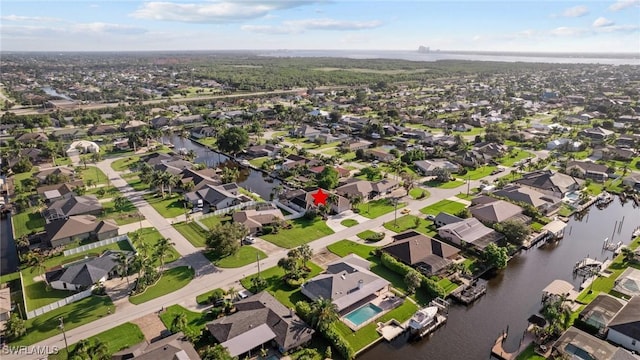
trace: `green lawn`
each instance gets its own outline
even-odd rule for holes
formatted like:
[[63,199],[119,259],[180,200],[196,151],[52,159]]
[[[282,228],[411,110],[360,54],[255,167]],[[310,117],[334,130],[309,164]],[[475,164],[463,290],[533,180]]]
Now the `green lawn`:
[[341,321],[337,321],[332,325],[343,337],[349,344],[352,349],[356,352],[362,349],[374,341],[381,337],[376,330],[377,322],[384,322],[395,319],[402,323],[410,318],[419,309],[411,300],[405,300],[403,304],[382,316],[375,321],[354,332]]
[[508,154],[504,157],[498,160],[499,163],[504,166],[510,167],[514,165],[517,162],[530,157],[533,157],[534,155],[524,150],[518,149],[518,150],[514,152],[512,156]]
[[258,249],[248,245],[245,245],[240,248],[236,254],[219,259],[213,258],[209,256],[209,253],[205,253],[205,256],[217,266],[223,268],[236,268],[244,266],[256,262],[258,255],[262,259],[268,258],[265,253]]
[[142,180],[137,176],[132,176],[134,177],[126,178],[127,183],[135,190],[138,191],[145,191],[150,189],[149,184],[142,182]]
[[358,224],[358,221],[354,219],[346,219],[342,221],[341,222],[340,224],[346,227],[350,227],[354,226]]
[[111,168],[116,171],[123,171],[128,170],[130,165],[136,163],[140,158],[140,156],[128,156],[119,159],[115,161],[111,164]]
[[207,216],[209,217],[205,217],[198,219],[205,226],[210,229],[214,228],[215,226],[221,223],[232,220],[231,219],[231,217],[227,216]]
[[376,235],[376,232],[375,232],[371,230],[366,230],[357,234],[357,237],[364,240],[368,239],[368,238]]
[[[432,228],[433,222],[413,215],[405,215],[398,218],[397,221],[392,220],[382,225],[387,229],[399,233],[412,229],[429,236],[435,236],[436,233],[435,228]],[[419,223],[417,227],[416,225],[415,220],[419,218]]]
[[183,204],[183,199],[180,195],[175,193],[170,196],[169,197],[168,193],[164,199],[160,196],[156,196],[156,194],[151,193],[143,195],[143,198],[159,213],[166,218],[173,218],[177,216],[185,214],[185,208]]
[[322,219],[318,218],[311,220],[300,218],[287,222],[293,226],[289,229],[280,229],[279,233],[275,234],[262,235],[261,238],[274,244],[280,247],[289,248],[293,248],[320,238],[334,233],[332,229],[330,229]]
[[51,337],[60,335],[59,324],[59,318],[62,317],[67,331],[88,323],[114,312],[115,308],[111,300],[108,296],[92,296],[62,307],[32,319],[26,320],[27,333],[19,339],[11,343],[13,345],[30,345]]
[[37,210],[37,208],[34,207],[26,209],[20,213],[12,215],[13,226],[15,237],[18,238],[24,235],[28,235],[32,233],[36,233],[44,230],[45,220]]
[[268,159],[271,157],[266,156],[264,157],[260,157],[250,160],[249,161],[250,164],[258,168],[260,168],[263,163]]
[[567,217],[571,215],[574,211],[572,208],[567,205],[563,203],[557,213],[560,216]]
[[465,205],[459,202],[445,199],[421,209],[420,208],[420,212],[427,214],[436,215],[442,212],[446,212],[453,215],[466,207]]
[[[357,209],[359,210],[359,214],[363,216],[368,218],[373,219],[390,212],[394,211],[395,207],[392,202],[388,199],[377,199],[379,200],[370,201],[366,203],[358,204]],[[402,207],[406,206],[406,203],[397,203],[397,209],[401,209]]]
[[196,333],[201,331],[205,329],[206,323],[214,319],[206,313],[193,312],[179,305],[173,305],[168,307],[160,314],[160,318],[164,325],[169,329],[171,328],[171,325],[174,319],[178,314],[182,313],[186,314],[187,322],[187,328]]
[[207,232],[194,222],[181,222],[172,226],[179,232],[190,242],[196,247],[206,247],[206,239],[208,235]]
[[[140,233],[140,240],[145,243],[147,243],[152,251],[155,247],[157,242],[164,237],[154,228],[145,228],[138,230],[134,233]],[[172,245],[165,259],[165,264],[172,262],[180,258],[180,254],[177,252]],[[155,266],[160,266],[160,262],[158,258],[154,263]],[[131,233],[128,235],[131,237]]]
[[[108,354],[112,354],[136,344],[141,343],[144,339],[144,335],[138,325],[127,322],[108,330],[87,338],[92,345],[96,339],[106,345]],[[61,351],[57,354],[51,355],[47,358],[50,360],[67,360],[67,351]],[[77,344],[69,345],[69,352],[73,352]]]
[[462,175],[458,175],[460,176],[460,178],[473,180],[477,180],[482,178],[491,174],[492,171],[496,169],[496,166],[483,166],[474,170],[468,170],[466,174]]
[[101,170],[95,166],[87,166],[86,168],[83,166],[79,166],[75,168],[77,173],[86,184],[90,179],[94,184],[105,184],[109,181],[107,177]]
[[[414,199],[427,199],[430,195],[429,191],[425,190],[427,189],[417,188],[418,187],[411,189],[409,192],[409,196],[410,196]],[[424,195],[424,196],[421,195],[425,194]]]
[[194,277],[194,271],[192,268],[185,266],[181,266],[172,268],[165,271],[157,283],[149,287],[141,294],[129,298],[130,302],[137,305],[165,295],[177,290],[187,285]]
[[208,291],[197,296],[196,299],[197,304],[204,305],[208,304],[209,303],[209,299],[213,293],[217,291],[222,289],[214,289],[209,291]]
[[13,273],[7,274],[0,276],[0,284],[8,283],[8,282],[16,280],[20,278],[20,272],[15,272]]
[[457,197],[464,200],[469,200],[469,201],[475,197],[475,191],[472,190],[468,195],[466,193],[462,193],[462,192],[456,195],[456,197]]
[[124,225],[132,223],[140,220],[140,216],[135,206],[132,202],[125,198],[126,202],[124,207],[119,211],[115,209],[115,203],[112,201],[102,203],[103,208],[103,212],[100,218],[105,218],[114,219],[118,225]]
[[444,183],[433,180],[432,181],[428,181],[424,183],[425,186],[438,188],[443,189],[451,189],[456,188],[464,184],[464,182],[459,180],[449,181]]
[[516,357],[516,360],[546,360],[546,358],[535,353],[534,346],[535,345],[531,344],[521,353]]
[[[277,266],[265,270],[260,273],[261,277],[267,281],[267,286],[266,290],[268,291],[283,304],[289,308],[295,308],[294,304],[298,301],[303,300],[309,300],[301,292],[300,287],[294,288],[287,285],[283,280],[285,273],[283,269]],[[307,274],[307,278],[311,278],[319,274],[323,270],[319,266],[312,262],[308,262],[308,266],[311,270],[309,274]],[[246,277],[241,280],[241,284],[246,288],[252,290],[251,279],[258,276],[255,274],[250,276]]]
[[459,284],[452,282],[448,279],[446,278],[444,278],[440,280],[439,279],[438,284],[445,290],[446,294],[450,294],[451,292],[459,287]]

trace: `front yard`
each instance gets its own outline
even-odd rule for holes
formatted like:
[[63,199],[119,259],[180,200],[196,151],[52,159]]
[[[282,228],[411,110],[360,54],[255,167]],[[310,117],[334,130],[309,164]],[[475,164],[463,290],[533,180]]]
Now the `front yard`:
[[[420,217],[408,214],[410,215],[405,215],[398,218],[397,221],[392,220],[388,222],[383,224],[385,228],[394,232],[399,233],[409,230],[415,230],[426,235],[431,236],[435,236],[436,233],[435,228],[432,228],[433,222],[425,219],[421,219]],[[416,219],[418,223],[416,227]]]
[[205,326],[207,322],[208,322],[214,319],[207,314],[209,313],[200,313],[191,311],[179,305],[173,305],[168,307],[160,314],[160,318],[164,325],[169,329],[171,328],[174,319],[178,314],[185,313],[187,320],[187,330],[193,332],[198,333],[205,330]]
[[527,158],[532,158],[535,156],[534,155],[524,150],[518,149],[511,154],[506,154],[503,158],[499,159],[498,160],[499,163],[504,166],[510,167],[514,165],[514,163],[518,162]]
[[455,180],[446,182],[440,182],[433,180],[424,183],[425,186],[438,188],[443,189],[451,189],[456,188],[464,184],[464,182],[459,180]]
[[445,199],[421,209],[420,210],[421,213],[426,214],[436,215],[442,212],[446,212],[450,214],[454,215],[466,207],[465,204],[456,201],[450,200]]
[[[144,336],[138,325],[137,325],[128,322],[88,338],[87,339],[92,345],[97,340],[106,345],[108,355],[110,355],[124,349],[141,342],[144,340]],[[66,351],[61,351],[56,354],[49,355],[48,360],[64,360],[68,359]],[[69,351],[71,354],[75,350],[76,344],[74,344],[69,346]]]
[[[379,200],[368,201],[370,202],[359,204],[357,207],[358,213],[363,216],[368,218],[373,219],[388,213],[394,211],[396,208],[393,203],[390,199],[377,199]],[[397,205],[397,209],[401,209],[402,207],[406,206],[406,203],[400,203],[400,201]]]
[[108,180],[107,176],[98,167],[94,166],[87,166],[86,168],[83,166],[77,166],[75,169],[77,174],[79,174],[79,177],[83,180],[86,185],[89,180],[95,185],[100,184],[107,184]]
[[190,243],[196,247],[206,247],[206,239],[208,235],[206,231],[199,226],[194,222],[183,222],[172,225],[176,230],[186,238]]
[[159,281],[155,284],[150,286],[141,294],[129,297],[130,302],[137,305],[165,295],[175,291],[187,285],[194,278],[194,271],[192,268],[185,266],[174,267],[163,272]]
[[116,171],[124,171],[129,169],[130,165],[131,165],[138,162],[140,158],[140,156],[136,155],[134,156],[130,156],[124,157],[114,161],[111,165],[111,168]]
[[135,206],[132,202],[126,199],[125,204],[122,209],[118,210],[115,208],[115,204],[113,200],[103,203],[102,204],[103,208],[103,212],[100,218],[106,218],[113,219],[119,225],[124,225],[132,223],[141,220],[140,216]]
[[245,245],[240,248],[236,254],[232,255],[222,258],[217,258],[213,257],[207,252],[205,252],[205,256],[215,265],[222,268],[236,268],[244,266],[256,262],[258,257],[261,259],[265,259],[268,257],[264,252],[249,245]]
[[144,193],[143,197],[156,211],[166,218],[172,218],[176,217],[185,213],[185,208],[183,203],[183,199],[180,195],[175,193],[170,196],[169,197],[168,193],[164,199],[159,195],[153,193],[145,194]]
[[492,174],[491,173],[496,169],[496,166],[483,166],[473,170],[468,170],[466,174],[462,175],[459,175],[460,178],[473,180],[477,180],[485,177]]
[[288,222],[292,227],[289,229],[280,229],[277,234],[269,234],[261,236],[261,238],[283,248],[293,248],[320,238],[334,233],[320,217],[313,220],[303,218],[292,220]]
[[[140,234],[140,241],[141,241],[149,245],[149,248],[153,251],[158,241],[164,237],[154,228],[144,228],[134,232]],[[180,254],[175,249],[172,245],[170,249],[165,257],[165,264],[175,261],[180,258]],[[154,263],[155,266],[160,266],[160,262],[158,258]],[[131,232],[128,236],[132,237]]]

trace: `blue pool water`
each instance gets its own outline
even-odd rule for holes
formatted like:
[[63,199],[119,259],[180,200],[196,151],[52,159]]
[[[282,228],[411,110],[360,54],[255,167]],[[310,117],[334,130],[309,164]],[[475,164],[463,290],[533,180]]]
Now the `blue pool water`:
[[382,312],[382,309],[370,303],[353,311],[345,316],[345,318],[355,325],[358,326],[370,319],[381,312]]

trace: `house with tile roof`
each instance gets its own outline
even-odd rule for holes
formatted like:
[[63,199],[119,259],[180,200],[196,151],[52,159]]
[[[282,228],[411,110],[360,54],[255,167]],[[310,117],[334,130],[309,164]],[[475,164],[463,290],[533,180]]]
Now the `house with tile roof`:
[[[115,269],[117,266],[117,258],[120,251],[108,250],[98,257],[82,260],[73,264],[50,271],[45,274],[45,278],[47,282],[52,288],[61,290],[80,291],[90,288],[94,285],[105,281],[115,275]],[[126,252],[126,256],[132,256],[130,252]]]
[[118,225],[112,219],[97,220],[95,216],[88,215],[69,216],[66,220],[60,220],[51,222],[45,225],[45,230],[46,234],[45,239],[52,247],[56,247],[65,245],[77,240],[83,240],[91,238],[102,240],[114,237],[118,235]]
[[640,353],[640,296],[633,296],[628,302],[615,316],[609,323],[608,326],[607,340],[612,342],[618,344],[628,350],[636,353]]
[[398,260],[406,264],[415,268],[426,275],[433,275],[448,267],[458,255],[460,250],[457,248],[412,230],[409,230],[393,236],[393,242],[381,248],[381,251],[386,252]]
[[47,222],[68,218],[69,216],[80,215],[101,215],[103,208],[97,197],[92,195],[78,196],[73,195],[70,198],[58,200],[52,203],[43,211],[42,215]]

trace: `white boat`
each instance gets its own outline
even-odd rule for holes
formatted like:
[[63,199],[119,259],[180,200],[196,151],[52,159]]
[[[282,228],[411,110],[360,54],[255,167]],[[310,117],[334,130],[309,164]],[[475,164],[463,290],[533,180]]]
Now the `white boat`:
[[409,328],[416,330],[421,330],[435,323],[436,322],[436,318],[438,311],[438,307],[434,306],[430,306],[419,310],[413,315],[409,322]]

